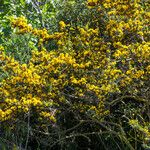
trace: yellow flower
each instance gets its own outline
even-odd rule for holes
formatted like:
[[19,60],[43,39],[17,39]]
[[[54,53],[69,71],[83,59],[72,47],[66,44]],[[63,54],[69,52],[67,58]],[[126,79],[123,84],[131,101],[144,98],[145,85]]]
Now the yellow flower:
[[0,51],[4,51],[4,48],[1,44],[0,47]]
[[65,21],[60,21],[59,24],[61,29],[65,28],[66,26],[67,25],[63,22]]

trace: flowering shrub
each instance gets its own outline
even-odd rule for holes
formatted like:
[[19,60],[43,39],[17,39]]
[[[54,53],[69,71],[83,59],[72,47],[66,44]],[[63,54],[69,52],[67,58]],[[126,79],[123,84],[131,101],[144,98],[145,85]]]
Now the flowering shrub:
[[[129,105],[127,101],[131,99],[139,104],[143,103],[144,112],[148,116],[147,110],[149,106],[148,96],[149,90],[149,85],[150,63],[149,65],[150,51],[148,37],[149,32],[148,27],[149,19],[148,21],[149,13],[146,4],[141,0],[132,1],[128,0],[112,1],[106,0],[102,1],[94,0],[89,0],[86,3],[88,9],[97,16],[92,18],[93,22],[87,22],[85,26],[65,23],[65,20],[59,22],[59,31],[51,33],[45,29],[38,29],[29,24],[25,17],[11,18],[12,27],[16,29],[16,34],[28,34],[38,39],[37,50],[32,50],[31,58],[26,63],[22,63],[7,54],[1,45],[0,50],[1,79],[0,86],[0,121],[4,123],[7,122],[16,122],[17,119],[22,120],[33,117],[37,122],[36,127],[37,128],[43,130],[47,124],[54,127],[59,125],[60,117],[67,107],[72,112],[77,114],[76,118],[78,121],[86,119],[94,121],[106,125],[106,130],[110,131],[114,128],[107,130],[115,122],[114,113],[111,108],[121,101]],[[129,110],[125,105],[121,113],[128,119],[130,125],[133,127],[138,123],[133,119],[137,119],[139,113],[146,122],[150,122],[146,117],[142,116],[142,108],[135,110]],[[149,139],[149,137],[148,124],[140,128],[134,128],[146,134]],[[47,48],[48,43],[53,41],[56,46],[53,50]],[[126,139],[130,142],[125,142],[132,150],[132,141],[128,136],[128,131]],[[110,124],[107,121],[111,118],[113,118]],[[116,132],[122,134],[122,130]],[[121,127],[123,125],[116,121]],[[146,139],[142,138],[139,140],[143,141]],[[130,97],[125,101],[125,97]],[[125,138],[123,134],[123,139]]]

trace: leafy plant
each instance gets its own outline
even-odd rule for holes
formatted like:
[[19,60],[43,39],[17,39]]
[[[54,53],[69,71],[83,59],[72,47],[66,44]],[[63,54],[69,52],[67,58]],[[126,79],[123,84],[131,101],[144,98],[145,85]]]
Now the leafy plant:
[[[1,124],[0,129],[1,133],[0,146],[4,149],[75,149],[112,149],[117,150],[122,149],[126,150],[143,149],[149,148],[149,79],[150,67],[149,60],[150,56],[148,28],[148,10],[147,6],[148,2],[140,0],[136,1],[112,1],[106,0],[102,1],[96,0],[57,1],[53,2],[32,0],[30,1],[3,1],[3,10],[1,14],[1,35],[0,60],[0,86],[0,118]],[[7,12],[7,8],[12,8]],[[35,13],[31,14],[32,10]],[[11,20],[10,24],[7,23]]]

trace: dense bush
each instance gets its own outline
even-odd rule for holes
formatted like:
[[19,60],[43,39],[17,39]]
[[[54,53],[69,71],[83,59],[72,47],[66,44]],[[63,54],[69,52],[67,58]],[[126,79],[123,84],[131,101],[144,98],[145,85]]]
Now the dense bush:
[[[4,32],[7,27],[3,23],[0,53],[0,118],[1,123],[0,130],[0,146],[4,149],[72,149],[100,149],[129,150],[150,148],[149,85],[150,63],[149,32],[148,27],[149,21],[148,2],[141,0],[119,0],[105,0],[101,1],[95,0],[89,0],[87,1],[80,0],[76,1],[61,1],[53,3],[53,5],[46,1],[41,5],[35,6],[37,9],[44,10],[45,13],[38,14],[34,13],[33,20],[30,19],[31,15],[24,10],[32,10],[35,4],[42,4],[36,1],[26,4],[23,0],[24,6],[21,10],[24,16],[14,17],[7,15],[3,15],[4,22],[10,20],[9,34],[6,37]],[[50,8],[55,8],[54,13],[54,18],[47,19]],[[16,11],[11,11],[17,16]],[[47,20],[53,20],[50,24]]]

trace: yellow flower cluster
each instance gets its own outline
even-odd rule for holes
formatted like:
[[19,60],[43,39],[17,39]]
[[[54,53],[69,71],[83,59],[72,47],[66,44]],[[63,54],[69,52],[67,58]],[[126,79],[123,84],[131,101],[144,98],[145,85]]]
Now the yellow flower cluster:
[[[44,42],[51,39],[59,39],[63,34],[63,32],[56,32],[53,34],[49,34],[47,30],[48,29],[40,29],[32,28],[32,25],[27,23],[27,19],[25,17],[21,16],[22,17],[14,18],[11,17],[11,23],[14,28],[16,27],[20,30],[16,33],[20,34],[29,33],[34,35],[38,37],[39,39],[39,46],[43,44],[43,42]],[[62,20],[60,23],[61,28],[64,28],[65,26],[65,24]]]
[[20,30],[19,31],[20,35],[22,33],[26,33],[31,32],[32,28],[32,27],[31,23],[29,26],[27,23],[27,19],[23,16],[20,17],[16,19],[17,18],[12,18],[12,26],[15,27],[17,26]]
[[[60,28],[64,30],[51,34],[45,29],[36,29],[27,24],[27,20],[23,17],[13,19],[12,23],[13,27],[17,27],[19,29],[19,33],[29,33],[39,38],[39,44],[42,48],[38,51],[32,51],[32,56],[27,64],[22,64],[13,58],[8,56],[2,51],[0,53],[0,63],[3,72],[7,74],[8,78],[3,78],[0,89],[1,104],[0,105],[0,117],[1,121],[17,117],[17,113],[21,111],[26,113],[34,107],[41,116],[56,122],[55,115],[61,106],[61,103],[72,104],[73,108],[97,118],[102,118],[103,114],[105,116],[108,112],[105,108],[105,101],[109,98],[109,94],[122,92],[123,90],[127,90],[129,94],[134,95],[140,92],[142,86],[147,82],[150,70],[149,63],[150,53],[149,44],[147,36],[148,31],[147,26],[147,12],[145,12],[138,1],[132,2],[121,0],[120,1],[114,0],[105,0],[103,1],[91,1],[97,5],[95,9],[99,12],[99,7],[102,7],[100,11],[104,11],[108,18],[109,18],[105,26],[106,30],[105,32],[106,36],[102,36],[101,26],[97,24],[93,27],[84,26],[72,27],[68,26],[70,30],[66,29],[66,25],[63,21],[59,22]],[[48,39],[56,41],[58,48],[59,49],[48,51],[43,47],[43,42],[50,40]]]

